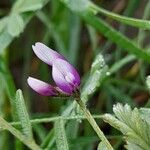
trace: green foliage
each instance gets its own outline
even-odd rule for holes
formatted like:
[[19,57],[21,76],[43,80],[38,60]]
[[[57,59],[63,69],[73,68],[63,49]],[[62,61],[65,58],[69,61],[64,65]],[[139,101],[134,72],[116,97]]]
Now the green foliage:
[[98,146],[97,150],[109,150],[107,148],[103,142],[100,142]]
[[135,60],[135,56],[131,55],[129,55],[127,56],[113,64],[114,65],[110,68],[109,72],[110,70],[110,74],[112,74],[116,72],[118,70],[123,66],[129,62],[133,60]]
[[9,18],[5,17],[1,19],[0,22],[0,34],[2,32],[5,27],[7,23],[8,19]]
[[13,12],[20,13],[24,13],[30,11],[35,11],[41,9],[44,3],[44,0],[17,0],[12,9]]
[[148,124],[150,124],[150,108],[141,108],[139,109],[140,113],[140,116],[146,121],[147,121]]
[[62,1],[73,11],[80,13],[88,11],[92,12],[94,14],[100,13],[113,19],[128,25],[134,26],[139,28],[148,29],[149,31],[150,27],[150,21],[146,20],[143,20],[132,18],[119,15],[116,14],[112,12],[110,12],[100,7],[99,7],[91,2],[92,1],[86,0],[76,0],[78,1],[70,0],[60,0]]
[[45,149],[48,148],[50,149],[55,141],[55,140],[54,129],[51,133],[51,131],[47,134],[46,139],[45,137],[41,145],[41,148]]
[[13,100],[14,100],[15,96],[16,89],[15,84],[14,82],[11,74],[8,67],[7,66],[6,62],[1,56],[0,59],[0,71],[1,81],[2,79],[1,84],[3,84],[5,91],[7,94],[9,98],[12,108],[12,115],[14,120],[17,120],[16,107],[16,106]]
[[55,122],[55,127],[54,125],[55,131],[56,142],[57,148],[59,150],[69,150],[69,148],[66,135],[65,130],[64,124],[64,120],[61,118],[56,121]]
[[93,5],[93,9],[100,13],[101,13],[109,17],[122,23],[136,27],[150,30],[150,21],[146,20],[143,20],[132,18],[127,17],[119,15],[116,14],[108,11],[102,8],[97,6],[98,5]]
[[2,130],[7,130],[11,133],[17,138],[21,141],[28,147],[33,150],[40,150],[39,146],[36,145],[34,141],[29,138],[29,139],[25,136],[19,131],[13,127],[5,120],[1,117],[0,118],[0,128],[4,129]]
[[89,77],[89,78],[86,82],[86,83],[83,88],[82,91],[81,95],[81,99],[85,102],[87,101],[89,96],[92,95],[101,84],[101,83],[107,75],[108,76],[109,76],[108,67],[105,62],[103,57],[100,53],[99,55],[97,55],[93,63],[92,62],[91,71]]
[[[81,15],[86,22],[92,26],[97,30],[102,33],[105,37],[109,38],[111,41],[115,42],[115,43],[129,52],[133,54],[139,58],[139,57],[144,59],[145,60],[150,61],[150,54],[149,52],[145,52],[134,43],[130,41],[127,37],[123,36],[120,32],[118,32],[112,28],[112,27],[107,24],[101,19],[98,19],[100,18],[94,16],[94,14],[87,12],[89,11],[85,11],[81,13],[78,14]],[[150,27],[149,22],[147,23],[148,25],[146,26]],[[68,7],[71,9],[72,11],[72,7]],[[132,24],[136,24],[138,23],[134,23]],[[145,27],[144,23],[143,26]]]
[[108,123],[115,128],[121,131],[123,134],[127,143],[127,144],[125,147],[130,150],[134,150],[136,148],[140,150],[145,149],[143,150],[148,150],[150,147],[150,135],[146,133],[150,133],[150,127],[144,117],[141,117],[140,112],[137,108],[135,108],[132,110],[130,106],[126,104],[126,105],[117,104],[115,105],[114,105],[113,109],[115,116],[109,114],[105,114],[103,117],[104,121]]
[[60,0],[63,2],[69,7],[72,11],[79,12],[87,11],[90,5],[90,1],[88,0],[75,0],[77,1],[71,0]]
[[[119,32],[118,32],[115,30],[110,26],[103,21],[103,20],[96,17],[88,13],[84,13],[86,14],[82,14],[82,16],[86,22],[93,26],[95,29],[101,33],[110,40],[115,43],[122,48],[130,53],[135,55],[136,57],[141,58],[149,62],[150,60],[150,53],[146,51],[142,50],[142,48],[140,48],[133,42]],[[92,22],[90,21],[93,20]]]
[[25,13],[30,12],[28,11],[34,12],[40,9],[44,6],[47,1],[45,0],[17,0],[12,7],[12,8],[9,15],[7,16],[6,16],[0,20],[0,54],[4,53],[5,48],[12,42],[13,38],[17,37],[21,33],[23,32],[24,28],[29,20],[27,20],[33,16],[33,14],[32,13],[28,15],[29,16],[24,18],[22,17],[23,13]]
[[17,36],[22,32],[23,32],[24,26],[24,22],[22,17],[18,14],[13,13],[9,16],[7,28],[9,34],[14,37]]
[[[82,76],[81,89],[81,99],[90,109],[99,126],[103,125],[103,129],[107,129],[106,124],[102,124],[98,121],[103,118],[109,124],[123,133],[123,135],[117,135],[118,132],[111,127],[107,132],[107,138],[114,149],[122,149],[123,141],[124,136],[127,144],[124,146],[130,150],[150,150],[150,108],[149,94],[150,84],[149,69],[150,55],[148,39],[150,26],[150,1],[146,1],[134,0],[115,3],[109,2],[109,8],[107,1],[97,1],[96,4],[89,0],[14,0],[10,1],[0,0],[4,8],[0,6],[0,95],[0,149],[17,149],[21,150],[25,149],[24,144],[30,149],[63,150],[67,149],[76,150],[93,150],[99,141],[97,150],[107,149],[104,143],[94,134],[94,130],[91,128],[84,115],[76,110],[77,106],[76,102],[71,98],[65,100],[48,97],[44,98],[30,92],[26,84],[26,80],[29,74],[33,74],[44,80],[49,81],[49,69],[35,60],[34,55],[32,57],[31,45],[37,41],[41,41],[62,54],[78,69]],[[114,102],[129,103],[124,106],[120,104],[114,105],[114,111],[115,115],[108,114],[102,115],[107,112],[111,113]],[[143,106],[137,110],[137,108],[131,109],[130,106],[138,106]],[[16,91],[16,87],[23,89],[23,95],[21,90]],[[21,143],[15,142],[16,139],[20,139]],[[8,132],[1,132],[6,129]],[[35,132],[33,137],[32,129]],[[10,136],[9,132],[15,137]],[[35,141],[39,144],[38,146]]]

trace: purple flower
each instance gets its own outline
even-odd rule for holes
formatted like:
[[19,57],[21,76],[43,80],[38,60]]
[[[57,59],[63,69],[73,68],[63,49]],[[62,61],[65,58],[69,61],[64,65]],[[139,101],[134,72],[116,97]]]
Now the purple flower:
[[58,87],[54,87],[42,81],[38,80],[34,78],[29,77],[28,79],[28,83],[31,88],[41,95],[50,96],[50,95],[55,96],[59,94],[63,95],[64,94],[70,95],[77,91],[79,87],[80,83],[80,77],[78,73],[74,67],[66,61],[66,59],[61,55],[55,51],[49,48],[45,45],[39,42],[34,45],[36,46],[32,46],[34,52],[37,56],[39,58],[44,62],[51,66],[52,66],[52,76],[57,86]]
[[32,48],[34,52],[37,56],[40,60],[41,58],[41,60],[49,65],[52,65],[52,63],[55,59],[59,58],[62,59],[66,59],[64,57],[55,51],[51,49],[42,43],[38,42],[36,43],[34,44],[36,45],[32,45]]
[[52,76],[56,84],[60,89],[69,94],[72,94],[78,87],[80,83],[80,78],[78,73],[73,66],[66,61],[62,59],[58,59],[60,58],[56,59],[53,63],[52,68]]
[[57,92],[55,88],[49,84],[46,83],[40,80],[30,77],[27,79],[27,81],[28,83],[31,88],[38,93],[45,96],[52,96],[57,95]]

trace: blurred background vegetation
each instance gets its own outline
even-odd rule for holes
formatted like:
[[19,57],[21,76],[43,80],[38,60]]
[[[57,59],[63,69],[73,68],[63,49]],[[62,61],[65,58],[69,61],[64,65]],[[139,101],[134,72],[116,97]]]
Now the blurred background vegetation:
[[[88,98],[87,105],[93,114],[97,114],[112,113],[113,104],[119,102],[124,104],[127,103],[131,106],[144,107],[150,107],[149,95],[145,80],[148,74],[150,74],[150,67],[148,62],[149,56],[145,57],[142,52],[150,51],[150,34],[149,30],[140,29],[132,26],[126,25],[114,20],[108,16],[103,14],[98,14],[92,18],[85,17],[80,14],[73,11],[64,3],[58,0],[33,1],[29,0],[30,4],[26,4],[21,5],[14,0],[0,0],[0,83],[0,114],[8,121],[17,121],[12,110],[14,103],[12,102],[15,95],[16,89],[22,89],[26,104],[31,119],[38,118],[53,117],[58,115],[69,116],[76,113],[77,109],[72,110],[71,106],[73,99],[62,99],[40,96],[29,88],[26,81],[29,75],[35,77],[53,84],[51,73],[51,68],[39,60],[34,54],[31,47],[35,42],[39,41],[45,43],[46,45],[62,54],[77,68],[82,78],[81,88],[84,86],[91,73],[90,74],[91,65],[98,54],[102,54],[107,67],[104,78],[102,74],[102,79],[98,79],[98,84]],[[66,132],[71,150],[77,149],[80,150],[92,150],[96,149],[98,143],[98,139],[93,130],[87,121],[73,120],[66,123]],[[93,2],[102,8],[121,15],[148,20],[150,15],[150,0],[95,0]],[[33,131],[36,143],[41,144],[45,138],[50,139],[45,142],[43,147],[49,149],[55,149],[55,144],[52,130],[54,123],[49,123],[33,124]],[[98,119],[98,123],[113,145],[117,149],[123,149],[123,136],[117,131]],[[4,150],[11,149],[28,149],[22,144],[15,140],[16,139],[5,130],[0,133],[0,149]],[[100,26],[98,27],[92,23],[97,18],[101,18],[101,25],[109,25],[106,31]],[[126,43],[126,40],[114,36],[119,33],[120,37],[126,36],[128,41],[133,43]],[[135,54],[137,49],[141,50],[141,53]],[[111,32],[112,28],[116,29]],[[135,58],[132,54],[136,55]],[[22,0],[17,0],[21,2]]]

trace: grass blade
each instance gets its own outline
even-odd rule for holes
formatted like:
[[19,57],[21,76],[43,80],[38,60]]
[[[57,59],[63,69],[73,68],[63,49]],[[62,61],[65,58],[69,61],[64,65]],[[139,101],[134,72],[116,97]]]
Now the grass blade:
[[137,19],[129,17],[122,16],[108,11],[102,8],[97,6],[94,4],[93,5],[91,4],[93,9],[97,11],[97,13],[100,12],[98,13],[104,14],[104,15],[109,17],[113,19],[128,25],[132,25],[130,26],[141,28],[150,30],[150,21],[146,20]]
[[97,55],[93,63],[92,64],[90,75],[83,88],[81,94],[81,98],[85,104],[88,100],[89,96],[91,96],[98,88],[101,84],[103,80],[107,75],[108,70],[108,66],[107,66],[103,57],[101,54]]
[[88,23],[110,40],[115,43],[122,48],[130,53],[135,55],[137,58],[141,58],[145,60],[146,61],[150,62],[150,53],[149,53],[145,51],[141,48],[140,48],[134,43],[129,39],[119,32],[118,32],[110,26],[107,24],[101,19],[97,17],[96,17],[90,13],[83,13],[81,14],[80,14],[87,23]]
[[5,90],[10,100],[11,105],[12,109],[12,116],[14,120],[17,120],[16,107],[16,106],[13,100],[14,100],[15,96],[16,89],[13,79],[9,70],[4,59],[1,57],[0,58],[0,73],[2,80],[2,81],[4,85]]
[[[64,4],[71,10],[81,16],[86,22],[87,23],[94,27],[95,29],[101,33],[107,38],[118,45],[119,46],[125,50],[126,50],[130,53],[135,55],[137,58],[141,58],[145,60],[146,61],[150,62],[150,53],[149,53],[145,51],[141,48],[140,48],[134,43],[129,39],[119,32],[114,29],[109,25],[101,19],[95,16],[94,15],[95,9],[93,9],[89,3],[89,1],[83,0],[82,0],[81,5],[82,3],[82,2],[87,3],[87,6],[83,9],[79,11],[78,8],[75,7],[75,4],[79,6],[80,6],[80,1],[75,2],[77,3],[70,1],[72,2],[70,2],[63,0]],[[71,3],[74,3],[74,6],[71,5]],[[149,23],[150,25],[149,21],[147,26],[150,26]]]
[[54,128],[55,128],[55,133],[56,141],[57,149],[60,150],[69,150],[69,145],[68,144],[66,135],[64,125],[64,121],[61,117],[60,119],[56,120]]

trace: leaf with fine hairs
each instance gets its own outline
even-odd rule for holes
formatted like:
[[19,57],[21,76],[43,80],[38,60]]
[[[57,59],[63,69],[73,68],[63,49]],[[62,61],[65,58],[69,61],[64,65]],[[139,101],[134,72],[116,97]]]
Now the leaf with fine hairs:
[[25,103],[22,92],[21,90],[17,90],[16,95],[15,101],[16,105],[17,114],[19,119],[21,123],[21,125],[24,135],[31,139],[32,139],[33,135],[32,134],[32,128],[29,116],[26,108]]
[[56,120],[54,128],[56,141],[57,149],[60,150],[69,150],[69,146],[67,140],[65,129],[64,125],[64,121],[63,118],[59,118],[61,119]]
[[101,83],[106,76],[109,75],[109,72],[106,71],[108,71],[108,67],[105,62],[104,57],[100,54],[98,55],[97,55],[93,63],[92,62],[91,71],[89,77],[85,84],[81,93],[81,99],[85,102],[87,101],[89,96],[92,95],[101,84]]
[[126,148],[126,149],[131,150],[135,149],[136,148],[138,150],[149,150],[150,148],[150,134],[147,133],[150,133],[150,126],[147,122],[144,117],[141,117],[140,112],[137,108],[135,108],[132,110],[130,106],[126,104],[126,105],[122,106],[124,105],[117,103],[119,104],[114,105],[113,109],[115,116],[109,114],[105,114],[103,117],[104,121],[108,123],[115,128],[121,131],[123,134],[127,143]]

